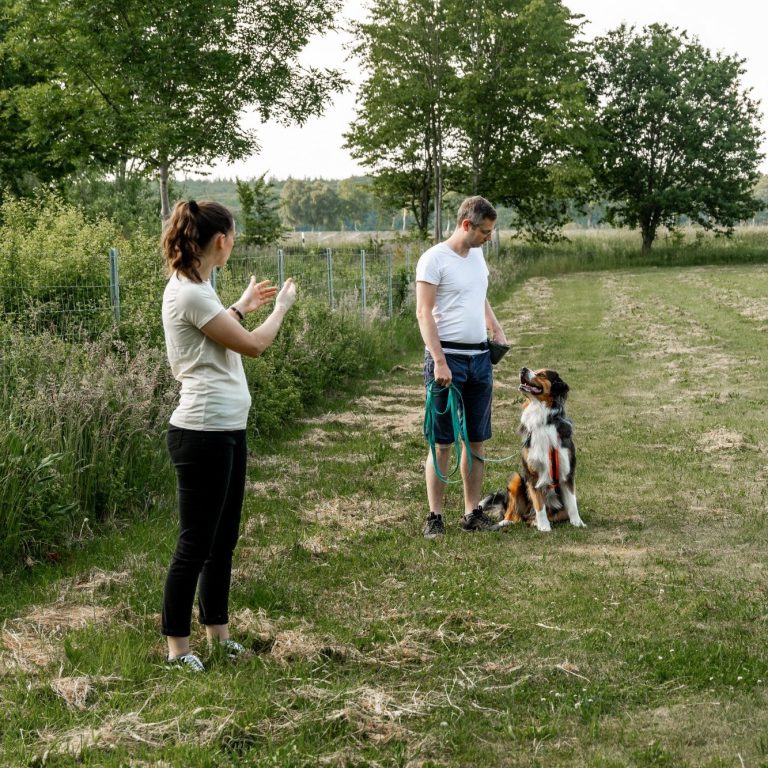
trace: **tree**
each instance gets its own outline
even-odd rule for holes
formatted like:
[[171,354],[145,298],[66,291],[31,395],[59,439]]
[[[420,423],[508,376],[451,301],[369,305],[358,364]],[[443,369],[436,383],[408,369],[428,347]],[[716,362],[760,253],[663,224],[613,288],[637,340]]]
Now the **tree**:
[[633,28],[623,25],[594,42],[594,59],[590,72],[590,85],[598,116],[598,150],[594,156],[594,174],[610,200],[606,219],[641,229],[643,250],[650,249],[660,226],[674,227],[682,214],[707,229],[729,233],[738,221],[749,218],[760,207],[753,193],[758,174],[760,134],[758,106],[740,86],[744,60],[720,53],[713,54],[685,33],[664,25],[650,25],[637,34]]
[[542,236],[564,220],[569,199],[579,198],[592,177],[585,159],[592,145],[590,134],[591,116],[587,108],[583,74],[587,53],[577,41],[581,17],[574,16],[560,0],[482,0],[460,8],[466,22],[454,57],[458,83],[457,108],[451,113],[458,133],[457,168],[461,187],[472,194],[482,194],[496,203],[514,208],[517,223]]
[[70,0],[65,3],[55,0],[17,1],[13,9],[10,48],[16,58],[55,68],[53,76],[27,90],[23,112],[40,138],[53,124],[66,126],[59,152],[65,155],[81,142],[94,145],[94,159],[115,162],[135,160],[160,179],[162,217],[169,215],[168,182],[170,173],[223,159],[231,161],[246,157],[258,149],[255,133],[241,129],[239,119],[244,110],[254,106],[260,117],[300,123],[321,112],[330,91],[340,89],[344,82],[338,71],[301,66],[297,58],[312,34],[330,28],[341,0],[166,0],[162,3],[139,0]]
[[422,232],[426,232],[430,209],[435,208],[434,237],[441,237],[444,190],[481,194],[498,203],[515,207],[519,218],[533,226],[561,219],[576,189],[591,175],[583,157],[590,144],[585,90],[581,78],[584,56],[574,40],[580,25],[559,0],[477,0],[469,5],[459,0],[375,0],[372,21],[358,25],[360,42],[355,50],[369,74],[358,95],[358,115],[346,137],[354,156],[372,170],[378,195],[391,207],[410,207]]
[[306,227],[314,230],[322,228],[333,228],[337,226],[340,209],[338,196],[328,183],[321,180],[306,180],[288,179],[282,189],[280,201],[280,209],[285,221],[292,227]]
[[453,104],[454,76],[447,55],[454,46],[454,31],[446,9],[455,0],[376,0],[371,9],[371,21],[355,24],[357,41],[354,51],[369,74],[358,95],[358,113],[345,137],[352,156],[374,172],[376,192],[387,206],[395,208],[408,207],[413,214],[419,228],[426,236],[433,201],[435,214],[434,231],[436,239],[441,236],[441,203],[445,156],[450,150],[450,122],[447,115]]
[[265,246],[278,242],[283,236],[285,231],[278,212],[278,202],[271,181],[267,182],[265,179],[266,173],[249,183],[236,178],[236,186],[240,205],[242,224],[244,229],[243,238],[246,245]]
[[8,0],[0,0],[0,201],[5,190],[15,195],[28,194],[37,186],[66,176],[76,168],[80,157],[71,156],[64,162],[52,162],[48,159],[59,140],[57,123],[50,126],[48,131],[32,152],[29,143],[29,123],[23,116],[19,97],[26,90],[49,77],[38,68],[32,69],[27,62],[15,58],[3,45],[9,26],[6,16],[9,5]]

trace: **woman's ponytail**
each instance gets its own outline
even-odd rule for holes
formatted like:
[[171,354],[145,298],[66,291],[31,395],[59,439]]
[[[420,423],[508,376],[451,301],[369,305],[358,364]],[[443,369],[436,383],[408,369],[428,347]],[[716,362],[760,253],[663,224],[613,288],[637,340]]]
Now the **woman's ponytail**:
[[162,247],[169,275],[178,272],[194,282],[203,282],[198,270],[201,263],[203,253],[213,237],[218,234],[229,234],[234,228],[234,218],[228,209],[217,202],[188,200],[176,203],[164,228],[162,239]]

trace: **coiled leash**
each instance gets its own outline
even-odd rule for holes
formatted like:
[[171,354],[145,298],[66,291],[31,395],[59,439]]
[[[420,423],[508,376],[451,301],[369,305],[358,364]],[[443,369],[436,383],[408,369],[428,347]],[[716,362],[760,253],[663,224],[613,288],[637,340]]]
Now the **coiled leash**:
[[[515,458],[515,454],[499,459],[493,459],[474,454],[471,450],[464,415],[463,399],[457,387],[452,382],[445,388],[433,380],[426,386],[426,402],[423,429],[424,435],[430,447],[433,462],[433,466],[438,477],[443,483],[459,483],[461,479],[453,480],[449,479],[460,469],[462,444],[467,452],[468,460],[468,472],[471,473],[473,459],[485,463],[502,463]],[[437,463],[436,452],[435,428],[437,417],[450,414],[452,427],[455,464],[445,477],[442,473]],[[435,401],[436,397],[443,394],[447,389],[446,408],[441,411]]]
[[[434,469],[439,479],[445,483],[458,483],[460,479],[453,480],[449,479],[460,469],[462,447],[462,442],[467,449],[469,473],[471,473],[473,456],[469,446],[469,440],[464,415],[463,401],[460,391],[452,382],[445,388],[433,380],[426,387],[426,402],[423,429],[424,435],[430,447]],[[435,429],[437,417],[450,414],[452,427],[455,463],[452,468],[445,477],[440,470],[436,455],[436,448]],[[445,410],[440,410],[435,399],[447,390]]]

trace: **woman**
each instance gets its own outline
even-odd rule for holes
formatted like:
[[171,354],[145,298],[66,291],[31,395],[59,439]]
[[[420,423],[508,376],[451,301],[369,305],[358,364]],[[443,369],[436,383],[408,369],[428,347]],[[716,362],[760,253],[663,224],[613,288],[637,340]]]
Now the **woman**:
[[[247,454],[245,429],[251,400],[240,355],[259,356],[274,341],[284,317],[296,298],[296,285],[288,278],[279,293],[268,281],[257,283],[254,276],[238,301],[225,309],[210,283],[212,269],[226,265],[233,247],[235,234],[234,219],[229,210],[216,202],[177,202],[164,230],[162,244],[170,276],[163,297],[162,315],[168,357],[174,377],[181,382],[180,403],[171,416],[167,439],[169,452],[176,471],[180,523],[178,541],[165,584],[162,627],[168,646],[167,662],[201,672],[206,668],[190,648],[191,613],[197,587],[200,622],[205,626],[209,646],[219,642],[232,657],[246,650],[228,636],[228,606],[233,550],[237,542],[246,475]],[[274,310],[260,326],[249,332],[240,325],[245,316],[276,297]]]

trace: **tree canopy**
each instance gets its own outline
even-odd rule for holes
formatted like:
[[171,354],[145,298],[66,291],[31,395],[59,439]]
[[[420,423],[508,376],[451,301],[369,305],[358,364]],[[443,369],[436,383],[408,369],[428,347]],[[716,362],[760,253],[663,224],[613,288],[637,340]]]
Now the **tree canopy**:
[[139,0],[68,0],[41,0],[31,3],[20,0],[10,8],[11,27],[5,42],[5,52],[47,75],[27,88],[21,100],[23,117],[30,122],[30,143],[40,144],[52,125],[62,125],[62,135],[49,156],[52,162],[84,145],[92,148],[92,161],[107,164],[134,161],[139,168],[160,177],[162,215],[169,213],[167,182],[171,170],[183,171],[221,159],[232,161],[247,157],[258,148],[256,133],[241,128],[241,115],[252,106],[263,120],[271,117],[298,124],[321,112],[329,93],[342,87],[344,80],[338,71],[303,66],[297,56],[314,33],[331,28],[341,0],[166,0],[162,3]]
[[444,191],[454,189],[469,194],[482,194],[498,203],[514,206],[521,222],[533,225],[556,221],[565,210],[565,201],[590,175],[582,157],[590,143],[582,73],[585,55],[575,40],[580,25],[559,0],[480,0],[469,5],[458,0],[375,0],[370,21],[357,24],[358,43],[355,50],[368,75],[359,92],[357,116],[345,138],[353,155],[372,171],[378,193],[393,207],[410,207],[421,230],[426,232],[430,209],[434,207],[434,237],[440,237]]
[[641,229],[644,250],[650,249],[660,226],[674,227],[682,214],[707,229],[726,232],[760,208],[754,194],[761,154],[758,105],[740,85],[744,61],[734,56],[710,52],[695,39],[666,25],[652,25],[636,32],[634,28],[623,25],[594,42],[594,57],[590,72],[591,95],[597,112],[596,131],[597,146],[593,165],[596,178],[608,198],[607,220]]

